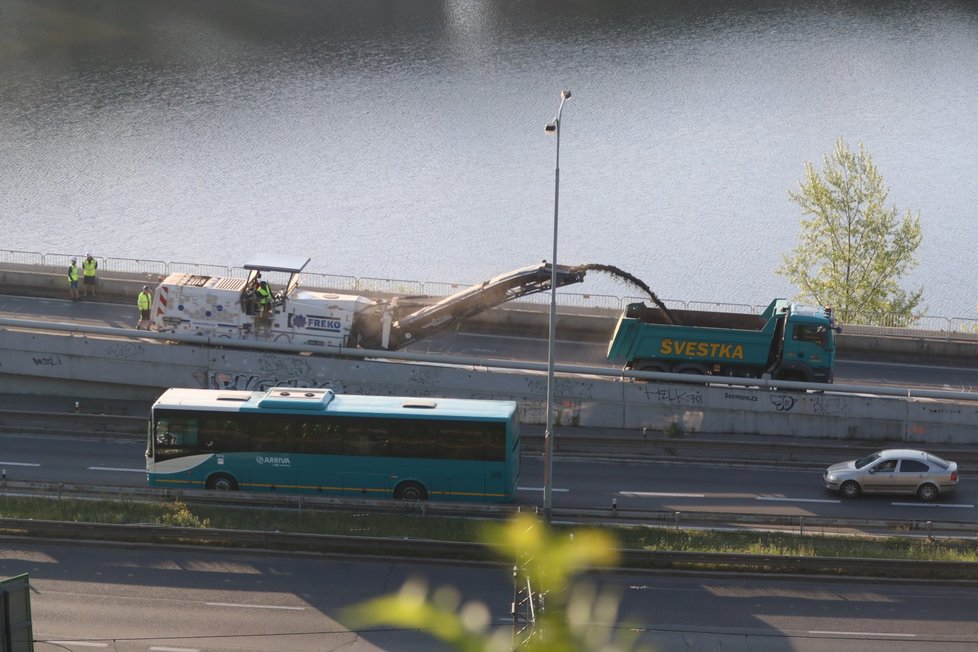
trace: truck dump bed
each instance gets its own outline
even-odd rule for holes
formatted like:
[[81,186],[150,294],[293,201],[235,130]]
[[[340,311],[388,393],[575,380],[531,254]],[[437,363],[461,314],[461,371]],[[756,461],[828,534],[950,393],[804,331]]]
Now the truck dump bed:
[[[681,326],[734,329],[739,330],[760,330],[764,328],[768,320],[762,316],[738,313],[686,310],[670,310],[676,325]],[[625,317],[637,319],[641,322],[652,324],[667,325],[671,324],[665,312],[659,308],[653,308],[639,303],[629,305],[626,311]]]

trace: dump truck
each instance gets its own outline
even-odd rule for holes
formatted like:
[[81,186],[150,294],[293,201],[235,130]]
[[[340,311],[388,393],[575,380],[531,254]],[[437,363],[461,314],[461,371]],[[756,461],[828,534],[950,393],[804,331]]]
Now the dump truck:
[[512,270],[443,298],[420,296],[397,296],[371,297],[300,287],[300,277],[310,259],[303,257],[258,256],[244,265],[245,274],[241,278],[185,273],[173,273],[162,280],[156,290],[151,308],[151,327],[160,332],[196,335],[213,339],[253,340],[297,344],[323,348],[336,347],[395,350],[512,299],[549,290],[554,279],[558,288],[583,281],[586,271],[584,266],[551,265],[546,262]]
[[653,308],[641,303],[629,303],[620,317],[608,348],[607,358],[627,370],[787,380],[832,383],[835,354],[835,333],[842,329],[835,326],[831,309],[776,298],[761,315],[739,313]]

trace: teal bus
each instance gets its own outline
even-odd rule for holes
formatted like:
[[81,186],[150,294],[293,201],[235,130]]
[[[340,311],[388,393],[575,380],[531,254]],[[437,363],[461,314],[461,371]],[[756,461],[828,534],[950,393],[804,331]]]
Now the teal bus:
[[171,488],[297,492],[373,498],[498,502],[512,501],[520,475],[520,425],[515,401],[347,395],[320,388],[274,388],[261,392],[171,388],[162,394],[152,407],[146,454],[149,486]]

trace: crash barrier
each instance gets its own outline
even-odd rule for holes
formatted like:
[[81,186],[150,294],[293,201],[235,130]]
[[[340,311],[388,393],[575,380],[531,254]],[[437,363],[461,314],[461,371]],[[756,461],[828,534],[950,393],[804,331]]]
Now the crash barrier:
[[[539,512],[538,507],[513,504],[488,504],[427,501],[422,502],[270,492],[229,492],[206,490],[84,485],[63,483],[19,481],[4,474],[0,478],[0,496],[7,491],[22,497],[29,496],[59,499],[93,499],[146,502],[175,501],[199,505],[226,506],[244,509],[266,508],[316,512],[335,510],[347,510],[440,517],[506,519],[524,511]],[[836,532],[858,533],[870,531],[882,536],[918,536],[922,534],[971,538],[978,536],[978,523],[971,521],[825,517],[810,515],[684,511],[669,509],[639,509],[620,506],[616,498],[605,508],[564,507],[553,508],[552,514],[563,522],[580,524],[595,523],[631,525],[642,524],[674,528],[702,527],[706,526],[745,529],[755,527],[802,535],[820,535]]]
[[[61,522],[0,518],[0,534],[23,537],[170,545],[213,546],[327,554],[415,558],[431,560],[464,560],[484,562],[499,561],[497,553],[484,544],[396,538],[363,537],[146,525],[123,525]],[[697,570],[861,576],[931,579],[978,580],[978,563],[964,562],[721,553],[626,550],[619,550],[620,567],[632,570]]]
[[[255,390],[277,386],[330,388],[339,393],[516,400],[522,421],[528,424],[546,423],[547,371],[546,364],[415,353],[341,348],[311,351],[309,345],[234,340],[69,324],[0,319],[1,391],[115,399],[153,400],[167,387]],[[821,385],[797,382],[622,371],[603,367],[555,365],[555,425],[658,431],[672,433],[783,435],[813,438],[903,442],[921,444],[978,444],[978,393],[848,385]]]

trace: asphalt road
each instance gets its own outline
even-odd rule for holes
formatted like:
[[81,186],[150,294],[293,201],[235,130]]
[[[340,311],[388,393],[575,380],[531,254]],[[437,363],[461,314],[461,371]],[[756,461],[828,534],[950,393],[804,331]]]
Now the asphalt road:
[[[112,652],[265,652],[270,651],[423,652],[445,650],[425,634],[394,628],[353,631],[343,625],[342,609],[373,597],[394,592],[409,578],[420,578],[430,587],[457,586],[464,601],[478,600],[488,607],[490,627],[510,632],[512,591],[510,566],[426,563],[185,548],[135,547],[78,543],[40,543],[0,539],[0,577],[29,573],[35,649],[86,652],[102,649]],[[974,587],[952,584],[849,579],[766,578],[751,576],[670,575],[661,573],[601,572],[588,579],[621,596],[620,616],[636,623],[642,642],[656,649],[689,651],[746,650],[765,652],[878,652],[972,650],[978,646],[978,624],[974,617]]]
[[[964,472],[957,491],[931,503],[921,503],[913,497],[887,496],[864,496],[854,500],[844,500],[823,488],[820,468],[813,465],[784,468],[748,468],[740,464],[706,464],[687,461],[670,463],[567,457],[557,454],[554,459],[553,508],[591,508],[610,509],[614,500],[619,509],[660,510],[690,514],[695,512],[833,517],[838,518],[934,521],[978,522],[978,485]],[[144,441],[65,436],[0,434],[0,467],[10,480],[54,482],[77,484],[145,487]],[[525,454],[516,503],[530,507],[542,504],[543,468],[541,455]]]

